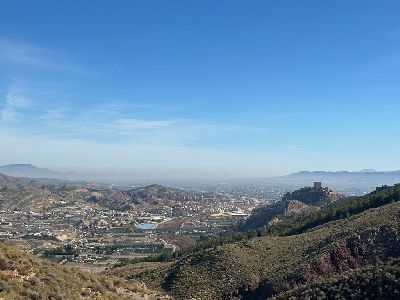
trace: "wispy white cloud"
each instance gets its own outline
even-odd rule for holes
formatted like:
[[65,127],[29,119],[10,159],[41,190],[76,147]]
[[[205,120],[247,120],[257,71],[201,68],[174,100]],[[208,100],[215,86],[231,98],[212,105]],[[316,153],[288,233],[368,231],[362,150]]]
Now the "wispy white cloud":
[[24,96],[22,92],[20,87],[15,85],[11,85],[8,89],[5,99],[4,105],[1,111],[1,120],[9,122],[14,122],[19,120],[22,114],[19,110],[26,108],[30,106],[31,102],[29,99]]
[[0,40],[0,60],[2,63],[13,64],[17,64],[34,68],[45,69],[55,71],[64,71],[76,73],[85,73],[89,74],[89,72],[77,64],[70,61],[65,55],[61,55],[51,50],[26,43],[1,39]]
[[176,120],[149,120],[139,119],[125,118],[121,118],[123,119],[119,119],[115,120],[113,124],[110,124],[110,127],[115,129],[118,130],[124,131],[141,130],[147,130],[167,128],[178,123],[177,122]]
[[[137,107],[132,108],[132,103],[128,103],[126,108],[122,102],[117,105],[112,102],[108,104],[103,102],[93,105],[76,105],[75,101],[70,103],[63,100],[53,101],[58,98],[56,94],[44,87],[47,92],[43,96],[42,86],[38,87],[33,82],[28,82],[22,85],[11,85],[6,96],[3,108],[0,107],[1,117],[0,129],[4,131],[5,129],[24,134],[29,131],[32,135],[44,137],[48,140],[70,140],[81,139],[88,141],[108,144],[110,147],[128,143],[145,146],[149,148],[160,149],[163,144],[175,147],[189,147],[193,149],[204,147],[211,149],[246,148],[246,144],[238,145],[238,137],[261,136],[268,133],[268,129],[244,124],[214,120],[180,118],[173,115],[165,116],[156,109]],[[23,119],[25,122],[16,122]]]

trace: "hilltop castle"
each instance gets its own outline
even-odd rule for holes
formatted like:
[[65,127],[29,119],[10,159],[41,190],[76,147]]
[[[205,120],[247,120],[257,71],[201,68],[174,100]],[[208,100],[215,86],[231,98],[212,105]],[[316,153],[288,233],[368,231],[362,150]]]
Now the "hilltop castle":
[[333,191],[328,188],[330,187],[326,187],[322,188],[322,186],[321,182],[314,182],[314,189],[317,190],[321,190],[326,194],[324,195],[331,196],[338,196],[338,193]]

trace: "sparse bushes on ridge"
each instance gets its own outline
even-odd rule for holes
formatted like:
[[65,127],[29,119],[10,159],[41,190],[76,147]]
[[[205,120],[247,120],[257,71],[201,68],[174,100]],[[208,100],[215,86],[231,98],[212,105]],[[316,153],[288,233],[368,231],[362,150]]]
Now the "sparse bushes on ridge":
[[326,279],[317,280],[310,284],[279,294],[271,299],[273,300],[296,299],[400,299],[400,263],[398,260],[395,262],[391,261],[385,264],[379,263],[373,266],[351,271],[345,274],[339,275]]
[[0,299],[41,299],[39,300],[51,299],[141,299],[140,294],[145,293],[150,293],[143,284],[136,281],[130,281],[112,276],[107,276],[99,274],[92,274],[80,270],[59,265],[34,257],[27,253],[0,240]]

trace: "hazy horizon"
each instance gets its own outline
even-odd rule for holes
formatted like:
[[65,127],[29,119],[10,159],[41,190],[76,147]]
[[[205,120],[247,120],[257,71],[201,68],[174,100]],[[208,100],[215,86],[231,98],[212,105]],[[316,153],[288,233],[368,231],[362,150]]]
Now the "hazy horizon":
[[194,2],[172,1],[122,1],[117,4],[105,1],[96,2],[6,1],[0,4],[0,164],[27,163],[56,170],[122,176],[134,176],[139,179],[271,177],[306,170],[358,170],[369,168],[380,170],[400,170],[398,132],[400,128],[398,117],[400,109],[399,73],[400,25],[398,14],[400,3],[393,1],[378,2],[354,1],[349,5],[347,1],[324,2],[308,1],[267,2],[263,1],[208,1]]
[[[236,176],[231,173],[213,173],[209,172],[199,173],[181,171],[177,172],[171,171],[165,171],[133,170],[127,169],[123,170],[101,169],[102,168],[88,170],[86,169],[77,169],[40,166],[34,165],[30,163],[0,163],[0,173],[3,173],[3,167],[8,167],[14,170],[15,174],[7,172],[4,173],[6,174],[18,177],[66,179],[71,180],[79,180],[109,183],[138,183],[142,182],[149,183],[184,182],[186,181],[196,183],[206,182],[213,183],[228,181],[242,181],[263,179],[265,183],[272,182],[281,177],[287,183],[288,178],[284,179],[286,176],[305,172],[312,173],[316,173],[320,172],[334,175],[336,172],[339,177],[342,172],[357,173],[384,173],[399,172],[399,170],[378,170],[367,168],[359,170],[305,170],[297,170],[293,172],[282,174],[277,174],[268,176],[242,173]],[[49,172],[47,173],[36,173],[43,176],[31,176],[29,169],[39,172]],[[322,178],[315,177],[315,180],[322,180],[326,179],[323,175]],[[313,180],[307,180],[308,184]]]

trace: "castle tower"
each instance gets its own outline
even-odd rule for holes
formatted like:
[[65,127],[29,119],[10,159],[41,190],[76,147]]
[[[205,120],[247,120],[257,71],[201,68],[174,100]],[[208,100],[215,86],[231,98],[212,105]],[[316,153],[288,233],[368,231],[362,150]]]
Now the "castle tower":
[[318,190],[322,188],[322,186],[321,182],[314,182],[314,189],[317,189]]

